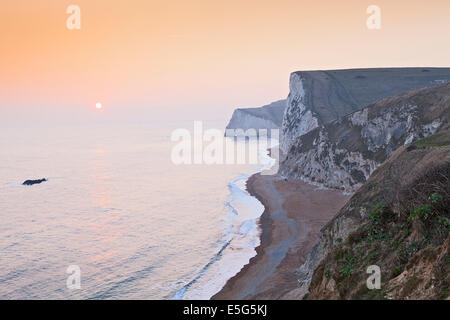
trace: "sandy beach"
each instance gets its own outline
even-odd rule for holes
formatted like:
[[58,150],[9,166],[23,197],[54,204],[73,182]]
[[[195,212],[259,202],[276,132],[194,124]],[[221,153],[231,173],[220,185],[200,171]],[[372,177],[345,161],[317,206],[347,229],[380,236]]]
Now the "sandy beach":
[[247,182],[247,189],[249,193],[257,198],[264,205],[265,210],[260,219],[261,235],[261,245],[256,249],[257,254],[238,274],[229,280],[221,291],[211,298],[224,300],[239,299],[300,299],[304,293],[299,291],[294,272],[305,260],[308,254],[318,239],[318,232],[338,211],[350,197],[333,190],[318,190],[317,187],[298,180],[287,181],[277,176],[264,176],[257,174],[249,178]]

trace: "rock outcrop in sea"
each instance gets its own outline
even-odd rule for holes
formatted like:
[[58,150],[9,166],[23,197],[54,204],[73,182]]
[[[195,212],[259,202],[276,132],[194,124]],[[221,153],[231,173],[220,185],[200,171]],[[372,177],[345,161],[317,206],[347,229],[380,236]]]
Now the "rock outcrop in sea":
[[45,182],[48,180],[45,178],[41,179],[33,180],[27,180],[23,182],[23,185],[26,185],[31,186],[29,185],[39,184],[43,182]]

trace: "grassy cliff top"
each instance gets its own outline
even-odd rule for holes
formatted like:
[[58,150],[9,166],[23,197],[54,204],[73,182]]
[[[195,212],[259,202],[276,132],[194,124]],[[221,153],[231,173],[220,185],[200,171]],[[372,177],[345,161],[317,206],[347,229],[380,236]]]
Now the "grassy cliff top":
[[307,105],[318,114],[322,122],[327,122],[341,117],[369,105],[377,100],[396,95],[403,92],[441,83],[450,82],[450,68],[384,68],[362,69],[330,70],[304,71],[298,71],[293,73],[303,78],[305,88],[307,95],[305,99]]

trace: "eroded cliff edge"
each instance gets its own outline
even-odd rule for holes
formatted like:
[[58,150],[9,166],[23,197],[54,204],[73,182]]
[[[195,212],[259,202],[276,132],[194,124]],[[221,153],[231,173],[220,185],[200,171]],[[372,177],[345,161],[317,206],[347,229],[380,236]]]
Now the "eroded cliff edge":
[[290,79],[290,91],[287,101],[287,107],[284,113],[280,146],[285,153],[289,151],[292,144],[297,138],[322,125],[345,116],[352,112],[362,109],[380,99],[390,97],[403,92],[450,81],[450,68],[377,68],[373,69],[325,70],[317,71],[298,71],[291,74]]
[[411,91],[378,101],[371,105],[337,120],[332,121],[318,127],[299,137],[293,141],[285,159],[280,165],[280,173],[285,176],[302,180],[329,188],[340,189],[348,193],[356,191],[369,177],[376,168],[391,155],[393,151],[401,146],[433,134],[448,121],[450,100],[449,96],[450,88],[450,83],[446,83]]

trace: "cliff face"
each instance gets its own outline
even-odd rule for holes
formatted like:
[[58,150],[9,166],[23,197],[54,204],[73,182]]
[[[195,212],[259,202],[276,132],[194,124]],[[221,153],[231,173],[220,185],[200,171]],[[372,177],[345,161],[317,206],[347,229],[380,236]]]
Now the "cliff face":
[[[401,147],[373,173],[369,180],[358,190],[336,216],[321,230],[319,242],[309,256],[306,263],[298,270],[298,278],[301,285],[310,289],[307,298],[314,299],[448,299],[450,295],[450,255],[449,251],[450,207],[450,131],[448,126],[438,133],[418,141],[411,145]],[[369,265],[378,265],[381,271],[381,290],[369,290],[366,285],[367,275],[366,270]]]
[[395,95],[407,91],[450,81],[450,68],[378,68],[372,69],[334,70],[328,71],[304,71],[292,73],[290,79],[290,91],[287,102],[287,107],[283,119],[282,132],[280,146],[284,152],[288,152],[292,144],[297,138],[322,125],[365,107],[377,100]]
[[408,92],[389,98],[383,99],[359,111],[350,114],[340,119],[329,122],[310,131],[306,134],[295,139],[280,167],[280,173],[285,176],[303,180],[326,187],[339,189],[351,193],[357,190],[369,177],[375,169],[399,147],[425,137],[436,132],[440,128],[447,125],[450,112],[450,82]]
[[[300,285],[292,295],[298,297],[299,292],[309,291],[308,299],[377,299],[381,298],[402,299],[426,299],[449,298],[449,252],[450,240],[448,233],[450,226],[450,68],[400,68],[396,69],[364,69],[329,71],[296,72],[291,75],[289,96],[282,123],[280,147],[287,154],[280,166],[280,175],[295,179],[301,179],[319,186],[338,189],[354,195],[331,221],[321,230],[318,242],[295,274]],[[367,266],[376,264],[382,270],[382,290],[368,290],[366,286]],[[244,129],[260,125],[268,129],[268,123],[259,122],[247,113],[236,110],[236,121],[229,124]],[[238,122],[248,116],[248,123]],[[258,117],[266,120],[270,117]]]
[[[227,129],[244,129],[242,130],[255,129],[257,130],[262,129],[280,129],[282,124],[283,115],[286,107],[286,100],[280,100],[259,108],[244,108],[236,109],[233,113],[232,117],[226,128]],[[270,134],[270,131],[267,133]]]

